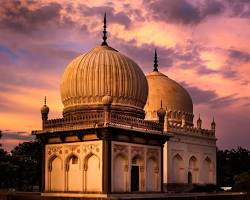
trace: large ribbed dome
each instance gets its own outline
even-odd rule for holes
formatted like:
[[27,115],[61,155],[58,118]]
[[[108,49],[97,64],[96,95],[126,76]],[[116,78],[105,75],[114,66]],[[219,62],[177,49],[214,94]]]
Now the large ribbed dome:
[[188,92],[179,84],[165,75],[157,71],[154,71],[146,75],[148,83],[149,89],[147,102],[144,109],[146,113],[146,119],[154,120],[158,119],[157,114],[157,110],[160,108],[161,100],[163,108],[167,108],[168,114],[170,114],[169,118],[176,122],[181,122],[184,115],[186,121],[190,124],[192,124],[193,116],[193,105],[192,100]]
[[65,71],[61,83],[61,96],[64,107],[64,113],[90,108],[96,108],[103,105],[102,99],[107,94],[112,97],[112,107],[119,107],[123,110],[129,110],[133,112],[139,112],[144,113],[143,108],[146,102],[148,91],[148,84],[145,75],[137,64],[129,58],[123,55],[116,50],[106,45],[102,45],[95,48],[89,52],[74,59],[70,62]]

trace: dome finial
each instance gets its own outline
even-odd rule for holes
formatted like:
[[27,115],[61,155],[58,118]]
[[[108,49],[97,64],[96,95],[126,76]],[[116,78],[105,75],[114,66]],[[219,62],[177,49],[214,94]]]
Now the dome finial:
[[162,107],[162,99],[161,101],[161,109]]
[[215,120],[214,122],[214,118],[213,116],[213,120],[211,124],[211,129],[215,131],[216,125]]
[[200,117],[200,113],[199,112],[199,117],[197,121],[197,128],[201,129],[202,127],[202,121]]
[[158,59],[156,50],[155,48],[154,62],[154,67],[153,71],[159,72],[158,71]]
[[44,105],[46,105],[46,97],[45,95],[44,101]]
[[102,45],[108,45],[106,41],[107,39],[107,34],[106,27],[107,29],[106,22],[106,13],[105,11],[104,17],[103,24],[104,22],[103,29],[103,40]]
[[45,121],[48,119],[49,109],[49,108],[46,104],[46,95],[44,99],[44,104],[41,109],[42,120]]

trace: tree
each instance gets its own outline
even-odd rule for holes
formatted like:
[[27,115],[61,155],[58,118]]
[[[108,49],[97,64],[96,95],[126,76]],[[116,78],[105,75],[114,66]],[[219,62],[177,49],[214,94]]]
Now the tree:
[[[12,180],[13,172],[16,168],[16,166],[12,165],[11,160],[11,158],[9,154],[2,148],[2,144],[0,142],[0,187],[3,188],[7,188],[11,187],[12,183]],[[0,140],[2,137],[2,132],[0,129]]]
[[[18,190],[27,191],[32,190],[32,186],[37,185],[41,186],[42,164],[42,143],[38,140],[34,140],[36,141],[25,142],[15,147],[11,152],[11,154],[9,154],[0,147],[0,188],[14,188]],[[0,139],[2,135],[0,132]]]
[[250,192],[250,171],[246,172],[244,172],[235,176],[234,179],[235,183],[233,187],[233,190],[236,191],[243,191]]
[[16,179],[18,184],[17,185],[19,190],[32,190],[32,186],[38,185],[40,186],[41,185],[42,165],[42,145],[40,141],[38,140],[34,140],[36,141],[26,142],[22,143],[17,146],[11,151],[12,157],[12,162],[13,164],[18,166]]
[[239,147],[237,149],[225,150],[218,150],[217,153],[217,182],[219,186],[233,186],[235,183],[234,176],[250,170],[250,151],[246,149]]

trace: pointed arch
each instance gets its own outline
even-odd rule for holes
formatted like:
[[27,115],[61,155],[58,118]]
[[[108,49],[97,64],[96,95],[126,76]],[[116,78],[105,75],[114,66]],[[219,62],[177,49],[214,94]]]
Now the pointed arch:
[[82,177],[81,168],[81,163],[79,158],[76,154],[72,153],[70,154],[69,154],[65,160],[65,167],[66,185],[66,190],[69,191],[81,191],[82,185],[82,180],[81,175]]
[[95,154],[91,152],[84,158],[84,173],[85,187],[85,191],[92,192],[100,192],[102,189],[102,180],[101,165],[100,158]]
[[63,165],[63,162],[60,156],[53,154],[49,159],[48,165],[49,179],[48,178],[49,185],[49,190],[52,191],[63,191],[64,189]]
[[131,162],[132,164],[136,164],[141,165],[143,164],[143,159],[141,155],[137,154],[133,156]]
[[113,188],[115,192],[125,192],[129,189],[127,188],[128,182],[128,158],[125,154],[121,153],[120,153],[116,155],[114,159],[113,166],[114,171],[113,178]]
[[63,168],[63,164],[62,159],[59,155],[55,154],[54,154],[50,156],[48,160],[48,168],[50,172],[52,169],[52,162],[55,161],[53,160],[57,158],[60,159],[61,163],[61,168]]
[[212,160],[207,156],[204,160],[203,164],[204,168],[204,183],[207,184],[212,184],[214,181],[214,166]]
[[173,164],[172,168],[174,172],[173,178],[173,182],[176,183],[184,183],[184,163],[183,159],[180,154],[177,153],[173,158],[172,162]]
[[159,170],[158,159],[153,156],[152,156],[148,158],[146,162],[146,190],[147,192],[154,191],[159,191]]
[[142,191],[143,190],[144,182],[144,178],[143,180],[144,174],[144,160],[142,156],[138,154],[137,154],[133,156],[131,160],[131,165],[130,186],[131,191],[135,191],[134,192],[138,191]]
[[198,180],[199,176],[198,178],[199,173],[198,160],[195,156],[191,156],[189,160],[189,171],[191,174],[192,179],[192,183],[198,183]]

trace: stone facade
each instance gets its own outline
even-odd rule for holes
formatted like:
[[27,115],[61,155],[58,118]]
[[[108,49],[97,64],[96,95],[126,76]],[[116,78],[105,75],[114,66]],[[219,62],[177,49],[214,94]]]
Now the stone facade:
[[195,184],[198,185],[216,184],[216,148],[215,125],[214,120],[211,124],[211,129],[209,130],[202,128],[202,121],[199,116],[197,122],[197,126],[194,126],[193,119],[194,117],[192,99],[186,90],[179,84],[162,73],[157,70],[150,73],[147,76],[149,86],[149,90],[147,102],[144,108],[146,113],[146,119],[152,121],[158,121],[158,110],[165,108],[164,133],[172,135],[170,139],[164,146],[164,190],[175,190],[182,191]]
[[[112,192],[130,192],[132,188],[131,188],[134,183],[130,182],[137,178],[139,182],[138,186],[138,190],[142,192],[161,192],[161,148],[156,146],[141,145],[137,144],[126,143],[116,142],[112,142]],[[132,173],[133,168],[138,168],[139,172],[138,177],[132,177]]]
[[91,141],[87,142],[76,142],[64,144],[47,144],[45,147],[45,192],[102,192],[102,178],[103,174],[102,165],[103,161],[102,154],[102,141]]
[[175,133],[173,137],[165,144],[164,149],[164,183],[171,184],[216,184],[216,146],[214,138],[207,138],[196,135],[188,135],[181,133]]
[[[106,28],[106,18],[104,18],[103,43],[90,51],[77,57],[70,62],[65,71],[61,83],[61,95],[64,108],[60,119],[48,119],[50,108],[45,104],[41,107],[42,123],[42,129],[32,133],[44,143],[43,156],[43,187],[42,196],[48,199],[56,197],[85,198],[108,198],[112,195],[120,195],[132,193],[142,193],[151,198],[157,197],[157,193],[163,192],[163,184],[216,183],[215,136],[215,122],[212,126],[212,130],[201,129],[201,121],[198,128],[193,127],[193,106],[191,97],[185,89],[180,85],[158,71],[157,66],[157,56],[155,51],[155,60],[154,71],[147,78],[137,64],[132,60],[111,47],[107,45]],[[166,143],[170,138],[170,142]]]

